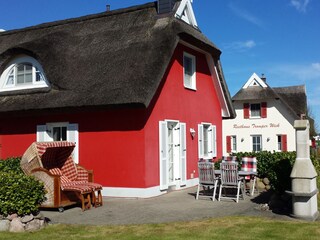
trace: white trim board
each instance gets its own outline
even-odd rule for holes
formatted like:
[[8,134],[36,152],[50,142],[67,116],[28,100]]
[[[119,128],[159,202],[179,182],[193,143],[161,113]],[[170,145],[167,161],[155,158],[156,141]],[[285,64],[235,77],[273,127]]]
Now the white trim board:
[[[168,193],[168,191],[160,191],[160,190],[159,186],[153,186],[155,187],[145,188],[132,188],[112,187],[103,187],[102,194],[103,196],[110,197],[115,197],[134,198],[149,198],[159,196]],[[199,180],[198,178],[193,178],[195,179],[191,179],[187,180],[187,182],[186,186],[177,188],[175,190],[185,189],[191,187],[195,186],[198,184]]]

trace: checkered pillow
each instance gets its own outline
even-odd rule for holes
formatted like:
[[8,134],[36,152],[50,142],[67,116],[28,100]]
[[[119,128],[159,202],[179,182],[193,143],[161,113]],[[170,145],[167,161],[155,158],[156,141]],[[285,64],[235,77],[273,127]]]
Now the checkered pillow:
[[[242,161],[241,171],[256,172],[257,172],[257,161],[256,157],[244,157],[243,156]],[[246,179],[250,179],[250,176],[246,176]]]

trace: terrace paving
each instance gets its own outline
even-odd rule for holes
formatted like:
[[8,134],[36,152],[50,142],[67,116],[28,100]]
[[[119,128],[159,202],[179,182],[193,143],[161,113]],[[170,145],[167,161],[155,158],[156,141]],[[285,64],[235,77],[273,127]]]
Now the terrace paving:
[[252,197],[247,195],[244,200],[240,200],[238,204],[232,200],[211,201],[209,197],[199,197],[199,200],[195,200],[196,187],[193,187],[177,191],[173,191],[160,196],[146,199],[136,198],[125,198],[103,197],[104,202],[103,206],[84,211],[78,206],[70,207],[61,213],[57,210],[44,210],[40,212],[46,217],[49,218],[51,223],[95,225],[118,225],[173,222],[199,220],[209,218],[214,218],[228,216],[260,216],[274,219],[289,220],[294,220],[287,214],[283,214],[276,213],[270,210],[264,211],[260,207],[264,200],[257,194]]

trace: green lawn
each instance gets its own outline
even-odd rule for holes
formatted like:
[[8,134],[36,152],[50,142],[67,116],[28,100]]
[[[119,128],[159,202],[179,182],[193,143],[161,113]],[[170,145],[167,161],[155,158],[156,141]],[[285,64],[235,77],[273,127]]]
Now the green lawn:
[[51,225],[38,232],[16,233],[0,232],[0,239],[13,239],[17,240],[21,239],[25,240],[32,239],[42,240],[61,239],[68,240],[91,239],[137,239],[141,240],[146,239],[150,240],[157,239],[170,239],[174,240],[199,239],[267,239],[320,239],[320,222],[306,222],[297,220],[283,221],[252,217],[227,217],[198,221],[158,224],[131,225],[123,226],[91,226],[69,225]]

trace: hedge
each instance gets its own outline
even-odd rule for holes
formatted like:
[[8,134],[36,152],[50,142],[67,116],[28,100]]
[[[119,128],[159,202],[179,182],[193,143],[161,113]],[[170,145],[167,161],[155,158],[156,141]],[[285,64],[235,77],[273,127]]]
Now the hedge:
[[[247,156],[253,156],[257,158],[257,169],[259,178],[269,178],[270,182],[271,189],[279,193],[282,193],[287,190],[291,190],[291,180],[290,176],[292,169],[294,163],[296,158],[296,152],[277,152],[263,151],[261,152],[240,152],[232,155],[238,156],[239,163],[239,167],[241,167],[242,157]],[[319,176],[320,173],[320,159],[315,157],[314,155],[311,155],[311,159]],[[221,160],[215,163],[215,167],[219,168],[219,164]],[[320,179],[318,176],[318,184],[320,183]]]

